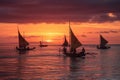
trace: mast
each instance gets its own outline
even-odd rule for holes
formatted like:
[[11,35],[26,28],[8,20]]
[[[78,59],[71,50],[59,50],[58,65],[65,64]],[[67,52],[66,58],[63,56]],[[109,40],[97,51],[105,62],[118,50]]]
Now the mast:
[[69,21],[69,51],[71,51],[71,40],[70,29],[70,19]]
[[42,42],[40,40],[40,45],[42,45]]
[[71,47],[71,40],[70,29],[70,19],[69,21],[69,44]]

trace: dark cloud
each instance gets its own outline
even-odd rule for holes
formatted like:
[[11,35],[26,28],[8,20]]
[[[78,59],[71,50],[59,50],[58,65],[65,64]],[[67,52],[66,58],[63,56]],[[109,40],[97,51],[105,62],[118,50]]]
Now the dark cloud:
[[[0,22],[17,23],[29,23],[46,22],[64,22],[69,20],[70,19],[74,22],[104,22],[119,21],[120,19],[120,0],[85,0],[0,0]],[[111,13],[115,15],[115,18],[107,14],[110,13]]]
[[111,30],[107,31],[101,31],[98,33],[119,33],[120,31],[118,30]]
[[83,35],[80,36],[82,37],[87,37],[87,36],[83,34]]
[[118,30],[106,30],[106,31],[94,32],[86,32],[89,34],[95,34],[98,33],[96,34],[102,33],[106,34],[111,33],[119,33],[120,31]]
[[[41,36],[25,36],[25,38],[39,38],[43,36]],[[6,37],[9,38],[18,38],[18,36],[8,36],[10,37]]]
[[90,22],[100,22],[98,23],[108,22],[119,21],[120,19],[120,14],[118,13],[110,13],[112,14],[111,17],[109,13],[104,13],[102,14],[101,14],[93,16],[92,17],[90,20]]
[[120,31],[114,30],[109,31],[112,33],[119,33]]
[[108,31],[101,31],[98,33],[111,33]]

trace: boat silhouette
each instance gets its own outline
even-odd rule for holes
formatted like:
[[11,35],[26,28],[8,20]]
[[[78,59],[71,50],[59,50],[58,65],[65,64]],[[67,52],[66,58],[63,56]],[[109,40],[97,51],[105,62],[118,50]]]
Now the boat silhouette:
[[70,57],[85,57],[86,53],[85,55],[85,49],[83,48],[81,52],[76,52],[76,49],[81,46],[82,46],[82,44],[77,38],[74,34],[70,26],[70,21],[69,24],[69,40],[70,38],[69,45],[70,43],[69,47],[70,51],[68,53],[66,46],[68,46],[68,44],[66,38],[66,36],[63,44],[63,54]]
[[30,48],[29,46],[29,42],[22,36],[18,28],[18,42],[19,46],[15,48],[20,51],[26,51],[35,49],[35,47]]
[[109,49],[111,47],[107,45],[108,41],[101,35],[100,36],[100,43],[101,44],[97,45],[97,49]]
[[40,45],[38,46],[43,47],[47,47],[48,45],[43,44],[41,40],[40,42]]

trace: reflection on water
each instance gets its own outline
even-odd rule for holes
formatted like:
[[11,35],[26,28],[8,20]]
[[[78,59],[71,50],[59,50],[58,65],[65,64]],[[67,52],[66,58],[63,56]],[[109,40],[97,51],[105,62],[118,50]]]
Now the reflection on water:
[[26,54],[23,53],[19,54],[19,52],[10,49],[10,51],[3,51],[0,56],[0,80],[119,80],[120,78],[120,66],[119,62],[120,60],[119,49],[120,47],[118,46],[114,46],[110,49],[106,50],[98,50],[94,47],[87,47],[86,45],[86,51],[93,53],[97,53],[95,54],[87,54],[87,55],[84,59],[80,58],[72,58],[66,57],[61,54],[59,56],[58,48],[59,50],[59,45],[58,47],[54,46],[50,47],[42,48],[37,47],[36,50],[25,52]]

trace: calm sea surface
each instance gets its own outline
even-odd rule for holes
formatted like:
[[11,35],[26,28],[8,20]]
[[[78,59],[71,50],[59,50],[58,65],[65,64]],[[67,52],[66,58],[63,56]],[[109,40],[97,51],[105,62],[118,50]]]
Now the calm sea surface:
[[72,59],[68,57],[63,56],[59,50],[60,46],[50,46],[43,48],[41,48],[37,45],[33,45],[37,48],[35,50],[26,52],[26,54],[20,54],[15,50],[16,44],[1,44],[0,47],[0,80],[120,80],[120,45],[112,45],[110,49],[104,50],[99,50],[93,45],[88,45],[84,46],[86,50],[86,52],[89,52],[85,58],[86,59],[78,58]]

